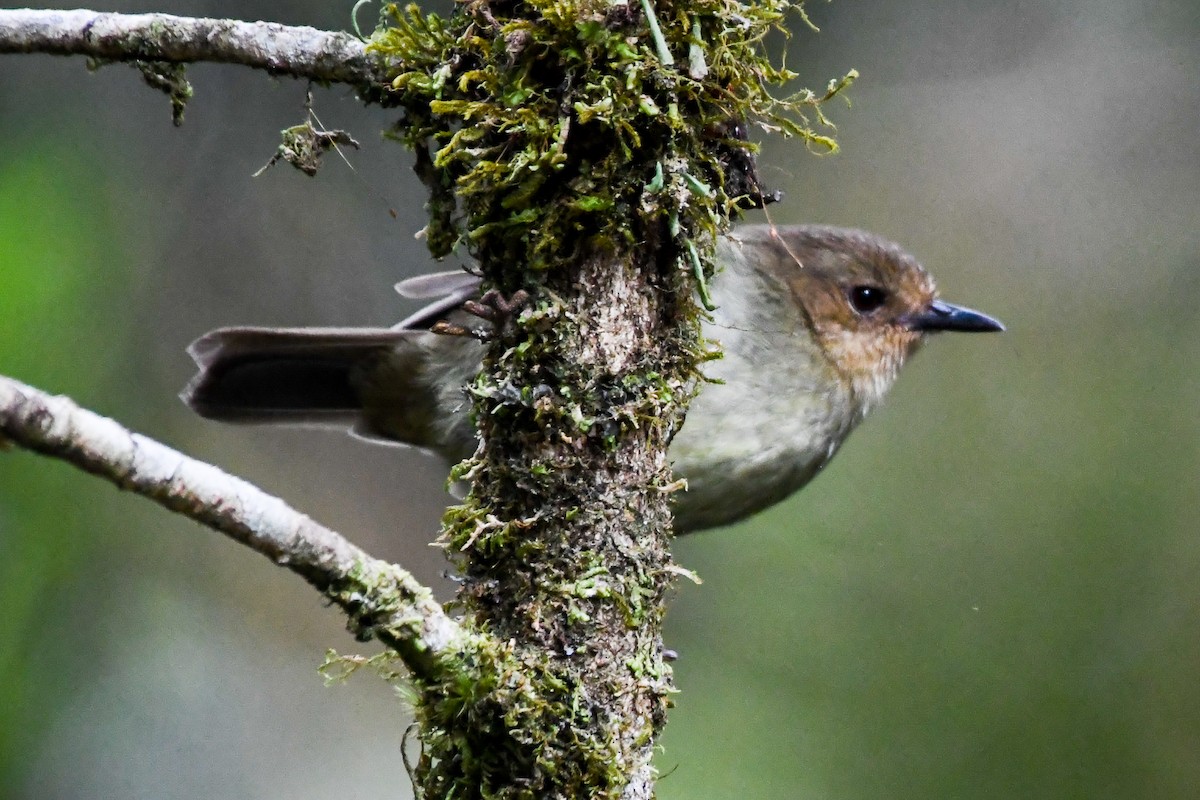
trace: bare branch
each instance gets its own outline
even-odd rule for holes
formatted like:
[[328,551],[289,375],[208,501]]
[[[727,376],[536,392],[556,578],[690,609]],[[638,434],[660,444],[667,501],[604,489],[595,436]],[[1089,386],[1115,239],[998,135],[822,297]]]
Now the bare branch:
[[5,376],[0,376],[0,444],[10,441],[25,448],[63,460],[229,536],[305,578],[349,614],[352,629],[362,638],[374,636],[399,653],[417,678],[432,681],[446,678],[455,668],[456,656],[472,646],[472,637],[447,615],[428,590],[401,568],[372,557],[340,535],[247,482],[122,427],[119,423],[79,407],[70,398],[52,396]]
[[237,64],[324,83],[341,83],[363,88],[386,84],[384,61],[367,53],[362,42],[350,34],[264,22],[247,22],[224,19],[190,18],[164,14],[124,14],[77,10],[71,11],[15,9],[0,11],[0,53],[44,53],[60,55],[83,55],[111,61],[147,61],[177,63],[210,62]]

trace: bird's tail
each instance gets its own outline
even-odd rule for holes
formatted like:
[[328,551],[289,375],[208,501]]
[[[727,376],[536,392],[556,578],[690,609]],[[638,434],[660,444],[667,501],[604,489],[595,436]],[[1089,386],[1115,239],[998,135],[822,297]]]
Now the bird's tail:
[[290,329],[235,327],[215,330],[194,341],[188,350],[200,370],[180,395],[184,402],[203,417],[227,422],[343,425],[355,423],[363,407],[360,380],[371,364],[422,332],[387,328],[298,328]]

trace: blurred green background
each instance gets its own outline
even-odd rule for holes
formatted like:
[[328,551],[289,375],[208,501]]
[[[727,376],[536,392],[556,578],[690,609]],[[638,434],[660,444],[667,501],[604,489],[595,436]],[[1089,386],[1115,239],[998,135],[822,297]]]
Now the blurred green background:
[[[852,109],[833,108],[844,153],[817,159],[790,142],[766,142],[763,174],[788,196],[771,218],[862,226],[900,240],[934,271],[947,298],[997,314],[1011,329],[1004,336],[939,338],[906,371],[894,393],[814,486],[748,524],[679,541],[676,557],[706,582],[681,586],[667,625],[680,692],[659,760],[662,798],[1192,798],[1200,796],[1200,205],[1200,7],[1192,0],[1131,4],[1109,0],[812,3],[820,36],[797,30],[788,61],[812,86],[857,67]],[[317,92],[315,110],[326,126],[350,128],[364,144],[350,168],[332,156],[314,181],[284,167],[250,178],[275,150],[278,130],[301,120],[305,86],[230,67],[193,67],[196,95],[182,130],[171,128],[168,104],[123,66],[88,74],[81,59],[0,56],[0,370],[82,403],[257,482],[451,594],[433,538],[443,500],[440,464],[418,453],[367,446],[334,433],[226,428],[192,418],[174,397],[191,373],[187,342],[222,324],[383,324],[407,310],[389,289],[400,277],[434,268],[417,241],[422,193],[403,149],[376,136],[391,118],[339,89]],[[326,648],[361,651],[302,582],[237,546],[57,463],[16,451],[0,455],[0,798],[228,798],[409,797],[399,749],[408,714],[391,689],[369,675],[326,689],[316,671]],[[348,28],[350,1],[101,3],[103,10],[160,11]]]

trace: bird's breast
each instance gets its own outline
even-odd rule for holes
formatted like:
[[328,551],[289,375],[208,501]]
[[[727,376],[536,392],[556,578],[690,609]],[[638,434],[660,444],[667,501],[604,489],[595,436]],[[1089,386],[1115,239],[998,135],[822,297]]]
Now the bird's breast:
[[837,376],[820,358],[799,358],[780,364],[761,364],[744,358],[744,352],[728,352],[725,359],[714,363],[716,376],[724,382],[706,385],[691,404],[686,422],[671,445],[670,456],[677,474],[687,480],[688,489],[676,498],[676,529],[685,532],[732,523],[773,505],[805,485],[827,463],[857,420],[850,395]]

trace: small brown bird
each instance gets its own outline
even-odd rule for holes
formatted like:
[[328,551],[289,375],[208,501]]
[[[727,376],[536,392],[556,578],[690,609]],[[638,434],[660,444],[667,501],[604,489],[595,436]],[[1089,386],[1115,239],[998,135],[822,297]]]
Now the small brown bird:
[[[717,262],[721,266],[710,287],[721,305],[703,327],[704,336],[723,345],[724,357],[709,364],[706,372],[719,382],[706,385],[689,408],[687,420],[668,451],[677,474],[687,479],[688,490],[676,495],[675,524],[680,534],[732,523],[775,504],[805,485],[832,457],[850,432],[885,395],[902,365],[932,331],[1003,331],[1002,324],[988,315],[939,300],[930,274],[896,244],[862,231],[826,226],[741,226],[718,243]],[[188,348],[200,370],[182,395],[186,403],[205,417],[231,422],[348,425],[359,435],[433,450],[453,463],[474,452],[475,437],[461,389],[479,369],[483,345],[469,338],[433,334],[428,327],[478,294],[478,280],[465,272],[418,277],[397,286],[402,295],[441,299],[392,328],[228,328],[211,331]]]

